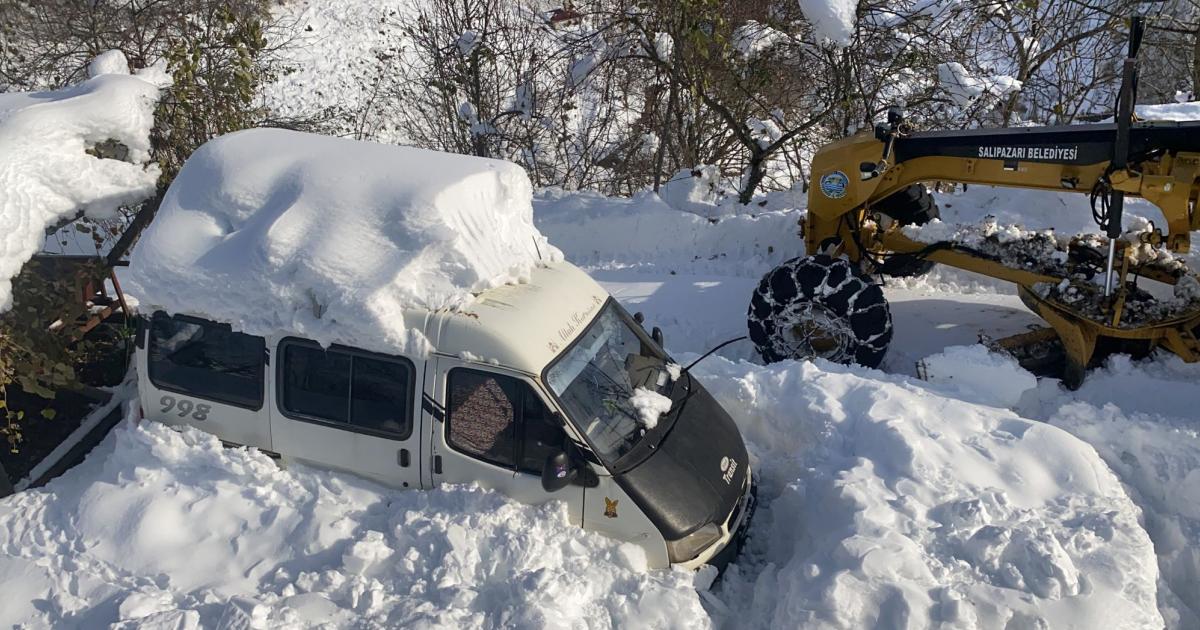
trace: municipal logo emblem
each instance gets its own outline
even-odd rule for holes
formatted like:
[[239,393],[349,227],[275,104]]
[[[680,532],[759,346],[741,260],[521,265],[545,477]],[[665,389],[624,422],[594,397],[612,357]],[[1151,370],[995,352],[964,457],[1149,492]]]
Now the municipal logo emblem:
[[839,199],[845,196],[849,180],[845,173],[838,171],[834,171],[823,176],[820,181],[820,188],[824,195],[833,199]]
[[731,484],[733,478],[738,466],[736,461],[727,457],[722,457],[720,464],[722,478],[727,484]]

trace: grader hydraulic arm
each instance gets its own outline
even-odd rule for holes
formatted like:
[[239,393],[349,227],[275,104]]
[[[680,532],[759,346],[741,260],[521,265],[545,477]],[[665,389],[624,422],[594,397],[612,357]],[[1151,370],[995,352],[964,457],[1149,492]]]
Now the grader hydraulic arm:
[[1192,211],[1200,189],[1200,121],[1180,123],[1136,123],[1130,131],[1131,152],[1135,157],[1125,169],[1110,172],[1116,124],[978,130],[966,132],[923,132],[895,138],[892,164],[881,173],[864,170],[867,165],[874,167],[886,142],[868,135],[855,136],[826,146],[813,158],[814,185],[811,189],[805,238],[809,251],[818,251],[823,240],[842,234],[846,215],[865,212],[871,205],[919,182],[952,182],[1091,194],[1106,187],[1149,200],[1162,210],[1168,232],[1165,245],[1174,252],[1187,252],[1190,246],[1189,231],[1200,229],[1200,215]]

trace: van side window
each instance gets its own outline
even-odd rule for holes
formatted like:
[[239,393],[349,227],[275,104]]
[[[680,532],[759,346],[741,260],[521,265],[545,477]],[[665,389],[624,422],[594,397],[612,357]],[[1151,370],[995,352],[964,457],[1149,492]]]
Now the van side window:
[[450,445],[458,450],[478,458],[510,469],[515,464],[515,442],[517,389],[515,379],[493,374],[459,369],[449,374],[447,416],[447,434]]
[[525,383],[508,376],[467,369],[455,369],[450,372],[448,380],[447,439],[452,447],[471,456],[507,468],[540,475],[547,457],[565,446],[565,435],[535,392]]
[[161,311],[153,315],[149,328],[148,353],[148,375],[151,382],[160,389],[254,410],[262,408],[264,386],[265,342],[263,338],[232,331],[230,326],[192,317],[170,316]]
[[523,471],[540,475],[547,458],[565,447],[565,434],[562,428],[555,423],[553,417],[540,398],[523,383],[526,394],[523,398],[523,433],[521,459],[519,469]]
[[311,347],[289,344],[284,347],[283,366],[284,378],[282,384],[283,409],[293,413],[340,423],[349,423],[351,356],[342,353],[324,350],[319,347]]
[[414,370],[410,361],[397,357],[384,357],[344,348],[324,349],[314,343],[286,339],[281,345],[280,392],[280,406],[285,415],[297,419],[330,424],[344,429],[405,440],[411,433],[413,377]]

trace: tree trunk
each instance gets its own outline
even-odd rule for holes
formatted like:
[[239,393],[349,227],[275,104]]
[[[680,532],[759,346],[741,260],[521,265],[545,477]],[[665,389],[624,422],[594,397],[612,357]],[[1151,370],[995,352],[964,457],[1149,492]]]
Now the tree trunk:
[[1193,92],[1193,99],[1200,99],[1200,26],[1198,26],[1194,35],[1193,48],[1192,70]]
[[760,150],[756,150],[752,152],[748,165],[748,171],[739,194],[739,203],[746,205],[752,201],[755,192],[765,176],[764,163],[769,154]]
[[0,498],[6,497],[14,493],[14,489],[1,461],[0,463]]
[[668,144],[671,140],[672,118],[677,107],[678,95],[678,82],[673,65],[669,78],[669,92],[666,110],[661,117],[661,126],[659,132],[659,144],[656,149],[654,161],[654,178],[653,189],[657,194],[662,184],[665,156]]

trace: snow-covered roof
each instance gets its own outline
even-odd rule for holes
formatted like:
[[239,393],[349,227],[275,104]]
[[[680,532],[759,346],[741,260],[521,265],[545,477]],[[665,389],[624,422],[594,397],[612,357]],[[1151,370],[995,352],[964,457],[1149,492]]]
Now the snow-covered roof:
[[325,343],[342,343],[386,352],[427,351],[428,344],[412,312],[460,308],[474,301],[474,295],[491,287],[527,280],[536,264],[563,258],[532,225],[531,185],[522,168],[508,162],[274,129],[257,129],[234,133],[206,143],[189,159],[169,189],[156,218],[135,249],[131,262],[130,290],[145,308],[193,314],[232,324],[235,329],[259,335],[297,334]]
[[[93,217],[114,212],[119,206],[138,202],[153,194],[159,172],[155,164],[148,165],[153,114],[161,87],[171,82],[161,67],[153,67],[131,75],[124,57],[116,50],[101,55],[88,67],[91,78],[77,85],[50,92],[0,93],[0,227],[0,314],[11,308],[11,280],[28,260],[43,247],[46,228],[82,211]],[[128,161],[101,158],[86,152],[90,147],[112,139],[129,149]]]

